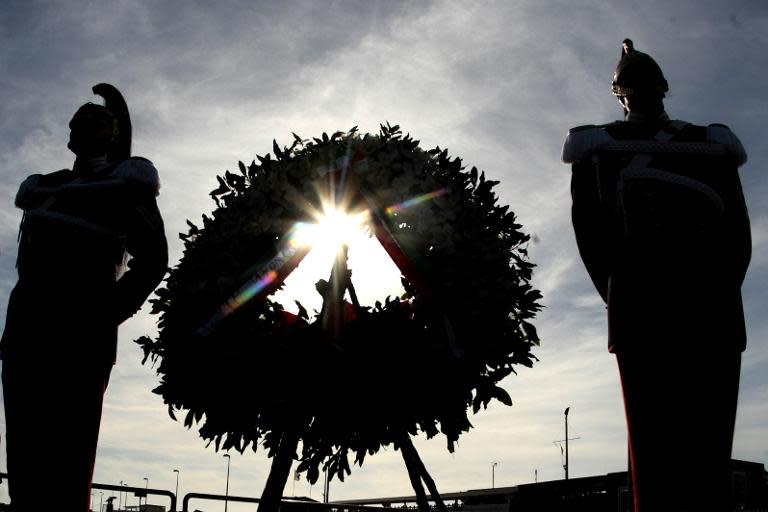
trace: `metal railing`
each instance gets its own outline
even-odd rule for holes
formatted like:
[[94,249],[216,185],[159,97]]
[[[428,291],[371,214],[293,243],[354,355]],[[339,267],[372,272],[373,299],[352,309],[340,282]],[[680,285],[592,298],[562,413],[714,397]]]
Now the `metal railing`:
[[189,512],[189,501],[192,499],[200,499],[218,501],[249,503],[259,503],[260,499],[256,498],[213,494],[197,493],[187,493],[182,500],[182,512]]
[[[337,503],[323,503],[285,498],[281,500],[280,508],[282,512],[382,512],[383,507],[378,507]],[[213,494],[197,493],[187,493],[182,500],[182,508],[181,512],[190,512],[189,504],[190,500],[195,499],[247,503],[260,503],[260,498]]]
[[[145,498],[149,495],[163,496],[168,498],[170,502],[169,512],[176,512],[177,500],[176,495],[172,492],[161,489],[135,487],[131,487],[122,485],[106,484],[92,483],[92,489],[115,491],[116,492],[133,492],[135,497]],[[9,478],[8,473],[0,472],[0,482],[4,482]]]
[[133,492],[135,497],[145,498],[149,495],[163,496],[169,498],[170,502],[169,512],[175,512],[177,505],[177,496],[172,492],[160,489],[133,487],[110,484],[106,484],[92,483],[92,489],[107,490],[119,492]]
[[[281,511],[286,512],[382,512],[382,507],[337,503],[322,503],[285,498],[281,502]],[[150,495],[166,497],[169,501],[169,507],[168,512],[177,512],[178,498],[173,492],[161,489],[133,487],[123,485],[92,483],[92,489],[119,492],[132,493],[139,498],[145,498]],[[252,503],[259,504],[261,498],[201,493],[192,492],[185,495],[182,501],[182,508],[180,512],[190,512],[189,504],[192,499],[215,501],[223,501],[237,503]],[[8,479],[8,474],[0,471],[0,483]]]

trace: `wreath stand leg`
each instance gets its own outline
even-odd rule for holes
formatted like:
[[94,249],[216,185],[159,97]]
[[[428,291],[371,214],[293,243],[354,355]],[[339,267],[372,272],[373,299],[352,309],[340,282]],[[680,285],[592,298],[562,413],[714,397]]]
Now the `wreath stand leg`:
[[411,440],[407,433],[401,437],[400,447],[401,453],[407,469],[412,486],[416,494],[418,507],[422,512],[426,512],[430,510],[424,489],[423,483],[426,485],[435,504],[437,509],[441,512],[447,512],[447,508],[438,491],[434,481],[429,474]]
[[408,455],[401,442],[401,452],[408,474],[411,484],[415,492],[418,507],[421,512],[429,512],[430,509],[418,470],[413,460]]
[[257,512],[277,512],[280,506],[286,484],[289,477],[292,464],[297,452],[297,449],[300,438],[298,432],[287,431],[282,434],[279,446],[274,456],[269,475],[260,499]]

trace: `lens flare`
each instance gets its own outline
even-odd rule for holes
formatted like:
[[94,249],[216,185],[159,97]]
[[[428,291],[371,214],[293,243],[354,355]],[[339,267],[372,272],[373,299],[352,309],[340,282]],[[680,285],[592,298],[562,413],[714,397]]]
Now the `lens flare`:
[[222,312],[226,315],[230,314],[254,297],[267,286],[275,281],[278,275],[276,271],[273,270],[269,271],[258,279],[250,281],[247,285],[240,289],[238,294],[232,297],[222,308]]
[[[231,296],[199,332],[206,333],[211,332],[215,325],[268,288],[273,288],[278,280],[282,283],[310,250],[314,253],[313,261],[321,262],[322,271],[331,266],[325,261],[332,262],[341,247],[365,246],[371,244],[371,230],[370,223],[373,213],[366,209],[348,213],[344,207],[335,207],[329,203],[323,203],[321,212],[312,213],[315,222],[297,222],[284,236],[278,252],[270,261],[252,269],[252,277]],[[404,210],[444,195],[449,191],[446,187],[385,207],[382,211],[388,216],[392,216]],[[372,251],[368,249],[369,256]]]
[[389,206],[385,208],[385,213],[390,216],[398,213],[403,210],[428,201],[446,194],[449,190],[446,188],[442,188],[435,191],[420,195],[402,202]]

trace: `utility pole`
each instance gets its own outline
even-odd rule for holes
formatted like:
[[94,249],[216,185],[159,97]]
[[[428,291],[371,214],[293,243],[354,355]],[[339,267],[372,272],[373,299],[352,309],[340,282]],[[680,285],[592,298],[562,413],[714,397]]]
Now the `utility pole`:
[[[563,467],[565,474],[565,479],[568,480],[569,478],[569,441],[581,439],[581,437],[579,436],[571,438],[568,435],[568,417],[570,406],[564,410],[565,422],[565,440],[552,441],[554,445],[560,448],[561,454],[561,462],[563,462]],[[564,451],[562,443],[565,443],[565,449]]]

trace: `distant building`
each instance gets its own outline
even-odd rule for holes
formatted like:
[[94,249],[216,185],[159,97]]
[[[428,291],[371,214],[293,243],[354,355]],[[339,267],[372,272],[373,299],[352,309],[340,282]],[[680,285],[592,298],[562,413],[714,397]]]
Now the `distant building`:
[[[632,501],[630,497],[627,472],[618,472],[604,475],[551,481],[507,487],[499,487],[488,489],[479,489],[453,493],[445,493],[441,495],[449,509],[468,512],[538,512],[543,510],[549,512],[631,512]],[[763,464],[736,460],[731,460],[732,488],[732,510],[744,512],[768,512],[768,475]],[[389,508],[415,509],[416,496],[396,497],[341,501],[345,504],[366,505],[377,505]],[[684,468],[692,472],[696,468]],[[680,489],[681,494],[687,489]]]

